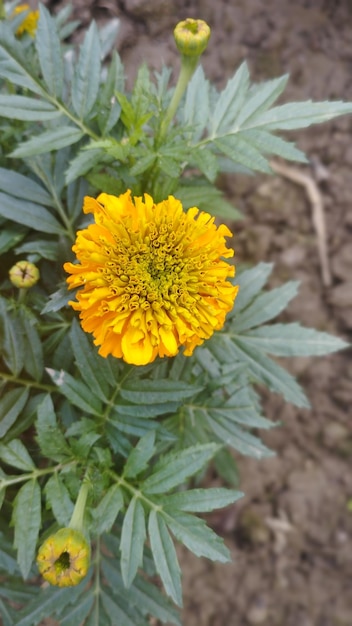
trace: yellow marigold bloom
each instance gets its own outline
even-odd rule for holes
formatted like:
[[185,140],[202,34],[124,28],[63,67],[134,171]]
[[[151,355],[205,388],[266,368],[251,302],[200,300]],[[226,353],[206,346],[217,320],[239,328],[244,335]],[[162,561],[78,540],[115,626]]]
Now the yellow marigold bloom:
[[36,32],[38,19],[39,19],[39,10],[31,11],[29,4],[22,4],[14,8],[13,12],[13,16],[17,15],[25,11],[29,11],[25,18],[16,31],[16,35],[19,36],[23,35],[26,31],[30,36],[34,37]]
[[76,295],[78,302],[70,302],[71,306],[80,313],[82,327],[87,332],[93,333],[96,345],[100,346],[99,353],[105,358],[109,353],[134,365],[144,365],[159,357],[176,355],[180,346],[185,346],[185,356],[191,355],[195,347],[211,336],[215,330],[222,328],[227,312],[232,308],[238,288],[226,279],[235,274],[235,268],[223,259],[233,257],[233,250],[226,248],[225,238],[232,235],[226,225],[215,226],[213,217],[195,207],[184,212],[180,201],[171,196],[158,204],[148,195],[132,199],[130,190],[118,197],[103,193],[96,199],[85,197],[83,211],[94,214],[96,223],[79,232],[73,249],[80,264],[65,263],[64,268],[70,275],[67,280],[70,288],[82,287]]
[[50,584],[61,587],[66,587],[78,585],[87,574],[90,562],[90,547],[88,542],[82,533],[76,530],[69,528],[63,528],[46,540],[39,549],[37,557],[37,563],[39,571],[45,580],[47,580]]

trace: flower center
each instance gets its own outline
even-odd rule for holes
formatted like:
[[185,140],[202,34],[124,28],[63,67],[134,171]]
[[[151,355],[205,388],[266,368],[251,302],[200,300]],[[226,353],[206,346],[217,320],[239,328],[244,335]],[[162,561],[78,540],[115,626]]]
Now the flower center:
[[70,569],[70,555],[67,551],[63,551],[65,552],[62,552],[59,558],[55,561],[54,565],[56,573],[59,574],[66,571]]

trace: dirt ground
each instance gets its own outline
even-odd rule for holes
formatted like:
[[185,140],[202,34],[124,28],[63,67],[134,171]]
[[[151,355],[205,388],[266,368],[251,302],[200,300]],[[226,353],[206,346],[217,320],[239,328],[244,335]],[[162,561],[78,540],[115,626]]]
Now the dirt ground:
[[[330,357],[313,359],[292,359],[288,365],[291,372],[297,374],[312,403],[312,411],[297,409],[266,393],[264,400],[266,413],[272,419],[282,421],[282,426],[263,435],[266,444],[276,451],[277,456],[261,462],[244,458],[238,458],[242,488],[247,496],[232,508],[215,515],[209,520],[223,536],[233,555],[233,562],[225,566],[198,559],[184,550],[179,551],[184,574],[183,581],[185,607],[183,618],[186,626],[352,626],[352,513],[346,508],[352,496],[351,454],[352,450],[352,371],[351,350]],[[206,20],[212,28],[212,36],[203,61],[206,73],[219,87],[223,86],[243,59],[247,59],[254,79],[259,80],[289,73],[291,79],[282,101],[305,99],[352,99],[352,0],[148,0],[74,0],[75,14],[85,26],[92,16],[100,22],[119,16],[121,23],[117,47],[125,64],[130,85],[140,63],[145,60],[158,70],[162,61],[178,69],[178,60],[172,38],[173,27],[181,18],[198,17]],[[301,291],[285,315],[285,320],[296,320],[351,340],[352,322],[352,208],[351,204],[352,116],[291,135],[311,159],[309,166],[300,168],[316,182],[323,200],[328,236],[328,261],[331,274],[331,286],[323,284],[317,238],[312,219],[312,206],[305,189],[281,176],[244,178],[236,176],[223,176],[221,182],[228,196],[247,217],[235,225],[237,262],[276,261],[272,286],[291,278],[301,280]],[[65,2],[47,0],[46,4],[54,11]]]

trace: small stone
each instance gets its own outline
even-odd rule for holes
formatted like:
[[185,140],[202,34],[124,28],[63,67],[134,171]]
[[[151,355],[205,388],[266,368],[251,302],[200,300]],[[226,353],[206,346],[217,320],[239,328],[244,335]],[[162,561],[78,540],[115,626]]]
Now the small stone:
[[266,600],[262,596],[258,596],[258,597],[254,599],[248,611],[246,616],[248,622],[252,625],[261,624],[267,619],[268,613],[268,606]]

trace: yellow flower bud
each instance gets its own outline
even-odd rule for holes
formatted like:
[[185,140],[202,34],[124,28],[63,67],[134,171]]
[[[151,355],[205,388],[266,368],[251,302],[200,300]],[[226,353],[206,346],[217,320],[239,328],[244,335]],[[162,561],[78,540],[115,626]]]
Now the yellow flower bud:
[[177,47],[181,54],[187,56],[200,56],[207,47],[211,32],[209,26],[205,21],[188,18],[187,19],[178,23],[174,30],[174,36]]
[[9,277],[13,285],[19,288],[29,288],[35,285],[38,281],[40,276],[38,268],[32,263],[26,260],[17,262],[10,270],[9,273]]
[[14,8],[12,15],[13,17],[25,11],[29,11],[20,25],[16,31],[16,36],[22,36],[26,32],[32,37],[34,37],[36,32],[38,19],[39,19],[39,10],[31,11],[29,4],[22,4]]
[[77,586],[87,574],[90,563],[90,546],[84,535],[79,531],[69,528],[63,528],[46,540],[39,549],[37,557],[37,563],[39,571],[45,580],[51,584],[61,587]]

